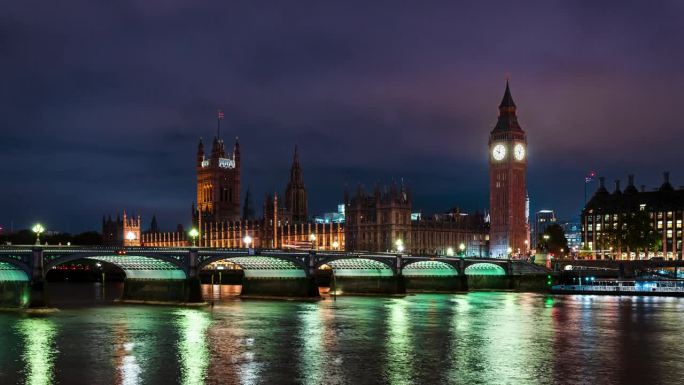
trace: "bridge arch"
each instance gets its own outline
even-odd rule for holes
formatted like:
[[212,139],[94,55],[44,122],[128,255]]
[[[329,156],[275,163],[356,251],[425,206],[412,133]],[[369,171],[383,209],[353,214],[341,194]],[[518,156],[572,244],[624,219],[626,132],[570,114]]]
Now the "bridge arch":
[[87,253],[77,253],[54,255],[50,255],[46,254],[45,270],[45,274],[53,268],[62,264],[81,259],[91,260],[108,263],[118,267],[125,273],[127,279],[168,280],[183,280],[187,278],[187,271],[183,263],[184,255],[179,255],[175,257],[151,253],[146,253],[136,252],[132,254],[120,254],[113,252],[89,252]]
[[390,277],[396,275],[396,268],[392,262],[381,258],[377,258],[369,256],[340,256],[336,257],[330,257],[319,260],[315,267],[318,269],[328,267],[334,271],[335,276],[340,277]]
[[465,275],[478,275],[501,276],[506,275],[505,269],[497,264],[493,263],[485,262],[480,262],[469,265],[465,269]]
[[409,277],[453,277],[459,275],[458,269],[451,264],[443,261],[433,260],[423,260],[421,261],[413,261],[408,263],[403,267],[402,272],[403,275]]
[[29,281],[30,273],[30,269],[24,262],[11,258],[0,256],[0,282],[7,282],[11,281],[20,282],[25,282]]
[[203,256],[202,260],[197,268],[201,269],[215,262],[222,261],[231,262],[238,266],[243,270],[245,278],[305,278],[307,274],[304,262],[295,257],[282,255],[273,256],[267,255],[238,255],[234,256],[226,255],[214,255],[210,256]]

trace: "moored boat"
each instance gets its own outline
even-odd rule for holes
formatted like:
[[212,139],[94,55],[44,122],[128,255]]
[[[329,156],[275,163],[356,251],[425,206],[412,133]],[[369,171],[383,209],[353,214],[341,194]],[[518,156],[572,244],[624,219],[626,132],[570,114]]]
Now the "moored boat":
[[550,291],[554,294],[584,294],[607,295],[645,295],[668,296],[684,296],[684,280],[631,280],[609,279],[591,279],[577,284],[561,284],[552,286]]

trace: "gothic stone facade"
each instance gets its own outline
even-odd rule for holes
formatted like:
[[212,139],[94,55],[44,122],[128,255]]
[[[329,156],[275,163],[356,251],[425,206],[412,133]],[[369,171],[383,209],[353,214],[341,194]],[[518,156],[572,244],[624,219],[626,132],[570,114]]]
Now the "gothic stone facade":
[[128,217],[124,209],[123,218],[117,216],[116,220],[112,220],[111,215],[106,219],[102,217],[102,226],[103,244],[107,246],[141,246],[141,215]]
[[346,250],[353,251],[386,252],[398,252],[396,240],[401,240],[405,252],[415,255],[447,255],[449,251],[459,253],[459,247],[462,243],[465,249],[462,253],[469,256],[487,256],[487,232],[483,214],[468,215],[457,210],[453,210],[447,213],[427,217],[419,216],[412,220],[412,204],[410,191],[404,186],[398,187],[394,184],[391,188],[382,190],[377,186],[372,194],[366,194],[362,188],[358,189],[355,196],[351,198],[347,195],[345,199],[345,230]]
[[529,232],[525,209],[526,205],[526,169],[527,165],[526,146],[526,135],[518,123],[516,112],[516,106],[512,98],[509,86],[507,81],[504,97],[499,107],[499,116],[495,128],[491,131],[489,139],[490,210],[490,256],[495,257],[504,257],[510,254],[526,254],[529,248]]

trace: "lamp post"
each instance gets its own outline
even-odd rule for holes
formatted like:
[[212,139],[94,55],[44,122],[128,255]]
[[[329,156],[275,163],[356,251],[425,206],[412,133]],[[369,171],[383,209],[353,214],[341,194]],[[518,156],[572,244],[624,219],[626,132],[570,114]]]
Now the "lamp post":
[[316,249],[316,235],[313,233],[312,232],[309,236],[309,239],[311,243],[311,249],[314,250]]
[[32,231],[36,234],[36,245],[40,245],[40,239],[39,239],[41,232],[42,234],[45,230],[45,229],[39,222],[32,227]]
[[193,246],[194,248],[196,245],[196,240],[199,235],[199,231],[195,228],[192,228],[189,232],[190,237],[192,238]]
[[243,241],[244,245],[249,249],[251,244],[253,240],[251,236],[248,234],[244,236]]
[[134,240],[135,242],[136,237],[135,233],[133,231],[129,231],[126,235],[126,239],[128,242],[130,247]]
[[513,247],[508,247],[507,249],[508,259],[511,259],[513,249],[511,248]]
[[449,257],[453,257],[454,255],[454,249],[452,247],[448,247],[446,251],[446,255]]
[[547,234],[545,234],[543,235],[544,243],[544,248],[548,254],[548,241],[550,238],[551,237]]
[[402,253],[404,251],[404,247],[403,240],[401,239],[397,239],[395,242],[396,250],[400,253]]
[[459,246],[459,248],[460,256],[463,257],[465,256],[465,252],[466,246],[464,243],[460,243]]

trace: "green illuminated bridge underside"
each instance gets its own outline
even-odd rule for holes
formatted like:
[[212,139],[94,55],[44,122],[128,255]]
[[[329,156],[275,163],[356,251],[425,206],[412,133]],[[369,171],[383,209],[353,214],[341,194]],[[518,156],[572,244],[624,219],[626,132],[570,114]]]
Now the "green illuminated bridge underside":
[[122,269],[128,278],[133,279],[148,279],[171,280],[183,280],[187,278],[185,272],[169,262],[149,257],[128,255],[124,256],[108,256],[86,257],[85,259],[100,261],[112,264]]
[[24,282],[29,281],[27,274],[22,270],[17,268],[13,265],[5,262],[0,262],[0,282],[5,281],[9,282],[12,281],[19,281]]

